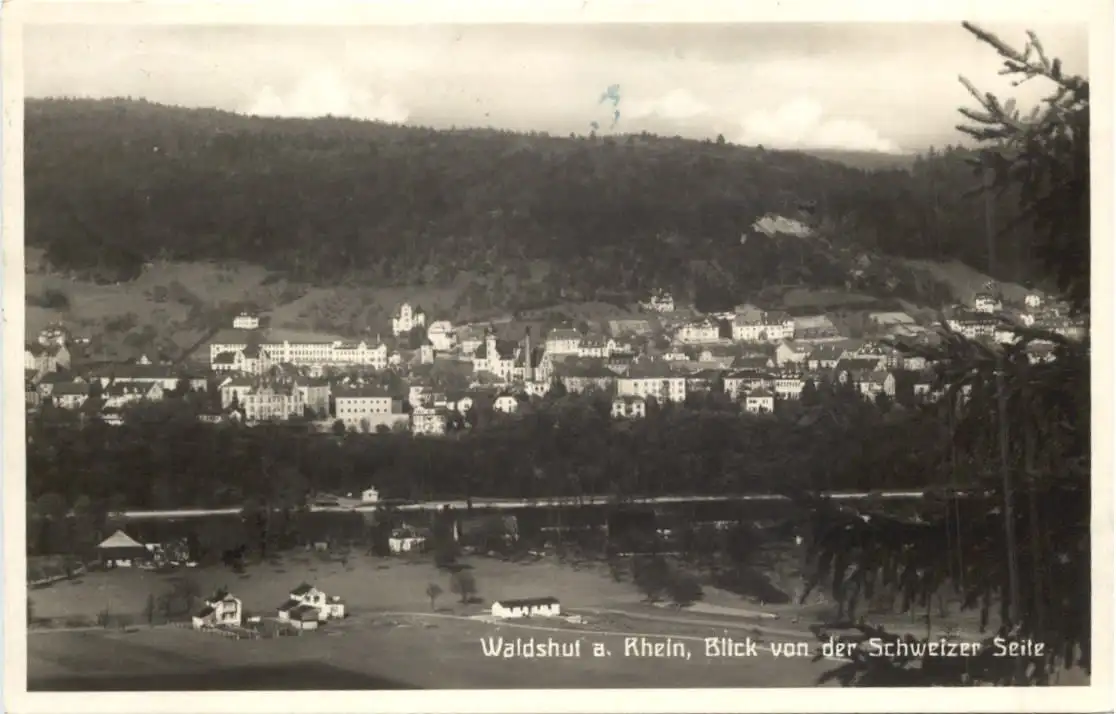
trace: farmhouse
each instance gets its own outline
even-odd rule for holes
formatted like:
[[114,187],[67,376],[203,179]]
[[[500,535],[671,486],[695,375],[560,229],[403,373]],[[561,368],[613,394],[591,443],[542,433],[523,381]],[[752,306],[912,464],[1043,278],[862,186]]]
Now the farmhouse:
[[427,328],[427,337],[434,349],[438,351],[448,351],[457,346],[457,336],[451,322],[444,320],[439,320],[434,322]]
[[110,568],[121,567],[131,567],[138,561],[146,560],[149,556],[149,551],[144,545],[129,536],[120,529],[97,545],[97,552],[105,566]]
[[291,591],[289,599],[278,608],[278,619],[282,621],[289,621],[297,626],[299,620],[305,622],[312,616],[314,620],[323,622],[332,619],[341,619],[346,616],[345,603],[337,596],[330,597],[320,590],[306,583],[303,583]]
[[559,616],[561,612],[560,603],[556,597],[539,597],[541,598],[511,599],[496,601],[491,606],[491,614],[496,617],[511,619],[536,616],[551,617]]
[[224,626],[240,626],[242,622],[243,610],[241,600],[224,591],[218,591],[214,596],[206,601],[205,605],[192,619],[193,629],[200,629]]

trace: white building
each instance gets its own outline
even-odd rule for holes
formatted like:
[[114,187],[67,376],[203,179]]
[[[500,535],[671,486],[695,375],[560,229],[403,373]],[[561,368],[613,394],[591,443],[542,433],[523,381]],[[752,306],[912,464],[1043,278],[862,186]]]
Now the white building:
[[262,386],[247,392],[239,401],[241,407],[244,411],[245,418],[249,421],[262,421],[283,420],[303,415],[305,410],[305,403],[299,390],[285,386]]
[[214,596],[206,601],[205,605],[192,619],[193,629],[200,629],[224,626],[240,626],[242,622],[243,610],[241,601],[227,592],[219,592]]
[[663,290],[656,290],[651,294],[649,301],[639,303],[644,309],[661,313],[672,312],[676,309],[673,297],[671,293]]
[[260,320],[258,314],[245,311],[242,312],[233,319],[233,329],[253,330],[258,329],[260,324]]
[[412,307],[409,303],[403,302],[398,308],[392,319],[392,330],[394,335],[398,336],[409,332],[416,327],[426,326],[426,315],[420,307],[416,306]]
[[246,343],[216,342],[210,345],[210,362],[214,370],[238,371],[261,374],[272,364],[289,363],[298,366],[316,366],[339,365],[369,366],[375,369],[384,369],[387,365],[387,347],[381,343],[373,345],[363,341],[353,343],[338,341],[324,342],[264,342],[250,346]]
[[985,293],[979,293],[975,296],[974,303],[974,308],[977,312],[988,313],[994,313],[1002,310],[1002,305],[1001,301],[992,295]]
[[788,315],[781,313],[764,313],[758,317],[752,312],[735,316],[732,328],[733,340],[739,342],[778,342],[794,338],[795,333],[795,321]]
[[314,615],[319,622],[323,622],[333,619],[343,619],[346,615],[345,603],[337,596],[328,596],[320,590],[306,583],[303,583],[290,592],[289,599],[278,608],[278,620],[283,621],[295,621],[303,618],[297,616],[307,612],[306,608],[312,609]]
[[582,341],[582,336],[577,330],[571,329],[556,329],[550,331],[547,335],[545,341],[546,353],[554,355],[577,355]]
[[519,407],[519,402],[513,395],[504,394],[497,397],[493,404],[493,410],[508,414],[512,414],[517,412]]
[[646,416],[646,403],[643,399],[636,397],[618,397],[613,401],[611,413],[614,418],[641,418]]
[[561,615],[561,608],[559,600],[554,597],[541,597],[540,598],[508,599],[496,601],[491,605],[491,614],[495,617],[508,619],[530,617],[556,617]]
[[773,413],[774,409],[774,395],[770,392],[761,389],[751,392],[745,396],[745,410],[750,413]]
[[720,338],[720,330],[718,324],[713,320],[707,318],[688,323],[682,326],[676,334],[676,339],[683,344],[697,344],[713,342],[717,342]]
[[1040,309],[1043,304],[1043,300],[1042,296],[1036,293],[1030,293],[1024,298],[1024,303],[1027,308],[1034,310]]
[[457,346],[457,336],[452,324],[448,321],[444,320],[439,320],[431,323],[427,330],[427,337],[434,349],[434,350],[442,352],[451,350]]
[[673,373],[667,364],[634,365],[628,375],[617,379],[617,396],[622,397],[637,397],[643,399],[654,397],[659,401],[684,402],[686,397],[686,376]]

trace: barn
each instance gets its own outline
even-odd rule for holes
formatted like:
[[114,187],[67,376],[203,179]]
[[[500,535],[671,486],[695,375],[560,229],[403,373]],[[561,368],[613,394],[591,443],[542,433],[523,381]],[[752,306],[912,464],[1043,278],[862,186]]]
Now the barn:
[[490,609],[493,616],[509,619],[538,616],[543,617],[555,617],[561,614],[560,602],[556,597],[547,597],[516,599],[510,599],[495,601]]
[[121,530],[117,530],[114,534],[108,537],[97,546],[97,552],[106,567],[131,567],[142,561],[153,559],[153,555],[143,544],[129,536]]

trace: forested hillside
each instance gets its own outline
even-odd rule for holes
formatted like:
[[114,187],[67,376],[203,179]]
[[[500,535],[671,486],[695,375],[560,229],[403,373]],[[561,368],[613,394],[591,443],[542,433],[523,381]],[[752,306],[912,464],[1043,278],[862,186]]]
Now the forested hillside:
[[[841,285],[848,281],[850,261],[862,253],[960,260],[1005,279],[1026,280],[1027,226],[998,238],[990,267],[984,204],[967,195],[977,182],[964,151],[953,149],[920,158],[908,169],[866,171],[801,153],[649,136],[568,138],[487,130],[441,131],[328,118],[313,120],[251,118],[213,110],[171,108],[135,100],[29,100],[25,155],[28,245],[43,247],[54,266],[106,281],[136,276],[144,261],[160,257],[180,260],[241,259],[286,273],[292,278],[329,284],[347,276],[377,284],[445,284],[461,270],[523,273],[534,260],[552,266],[538,298],[599,299],[665,285],[690,295],[703,289],[738,299],[772,284]],[[770,211],[803,220],[816,230],[812,239],[754,234],[752,222]],[[993,211],[997,225],[1004,226],[1017,214],[1009,195]],[[887,294],[882,285],[858,285],[858,289]]]

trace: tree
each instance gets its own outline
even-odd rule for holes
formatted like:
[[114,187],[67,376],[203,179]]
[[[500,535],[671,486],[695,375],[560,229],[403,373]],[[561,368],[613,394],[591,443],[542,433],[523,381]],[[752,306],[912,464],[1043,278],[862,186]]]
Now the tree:
[[154,625],[155,614],[157,610],[155,597],[153,593],[149,593],[145,604],[144,613],[145,619],[150,626]]
[[469,603],[476,594],[477,590],[476,580],[472,573],[466,570],[460,570],[451,574],[451,591],[455,594],[459,595],[463,604]]
[[427,587],[425,592],[430,601],[431,610],[435,609],[436,600],[443,592],[441,587],[434,583],[430,583]]
[[332,433],[336,436],[343,436],[346,434],[347,430],[346,426],[343,420],[337,419],[332,423],[331,429]]
[[[855,652],[852,661],[824,675],[847,685],[915,685],[973,683],[1049,683],[1055,667],[1091,668],[1090,501],[1091,497],[1089,347],[1040,330],[1017,328],[1018,343],[990,348],[945,329],[938,347],[899,344],[902,350],[937,362],[937,384],[944,389],[939,418],[950,427],[937,446],[945,484],[937,488],[939,499],[914,514],[898,514],[868,507],[839,507],[809,498],[816,580],[825,578],[851,617],[858,600],[881,591],[900,596],[905,608],[921,607],[929,619],[931,599],[946,585],[957,590],[963,607],[980,609],[982,623],[995,623],[994,634],[1014,642],[1044,642],[1044,653],[997,658],[989,636],[981,657],[958,659],[925,657],[918,660],[871,657]],[[1088,221],[1088,211],[1088,81],[1064,75],[1057,60],[1048,60],[1033,33],[1023,53],[1012,49],[995,36],[966,23],[965,27],[1005,58],[1005,72],[1022,80],[1040,76],[1052,80],[1056,88],[1040,110],[1023,119],[1013,105],[969,87],[984,111],[961,110],[976,126],[962,129],[987,144],[977,168],[995,173],[994,190],[1015,187],[1024,212],[1036,223],[1040,257],[1075,309],[1088,314]],[[1035,364],[1029,357],[1029,343],[1040,339],[1056,344],[1054,361]],[[874,637],[896,642],[900,636],[861,624],[856,641]]]
[[684,607],[700,600],[703,595],[702,587],[696,578],[689,574],[675,571],[669,580],[667,590],[671,598],[678,607]]
[[1019,190],[1020,215],[1004,227],[1004,232],[1017,230],[1020,223],[1029,220],[1034,223],[1036,257],[1048,268],[1069,301],[1077,310],[1088,311],[1090,290],[1090,143],[1089,82],[1082,77],[1063,73],[1060,60],[1048,58],[1038,37],[1032,32],[1022,52],[1012,48],[995,35],[966,22],[965,28],[998,52],[1005,64],[1001,73],[1016,78],[1016,84],[1042,77],[1053,84],[1053,91],[1025,117],[1017,107],[1014,98],[1002,103],[995,95],[980,91],[964,77],[960,79],[981,107],[976,109],[961,108],[961,113],[972,123],[957,127],[983,145],[976,167],[982,172],[991,172],[992,181],[988,188],[999,193],[1014,187]]

